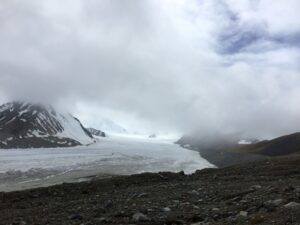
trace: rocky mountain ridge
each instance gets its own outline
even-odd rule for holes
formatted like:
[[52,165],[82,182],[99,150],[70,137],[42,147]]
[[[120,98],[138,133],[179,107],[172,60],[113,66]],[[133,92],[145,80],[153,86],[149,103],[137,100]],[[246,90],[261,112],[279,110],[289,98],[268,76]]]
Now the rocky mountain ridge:
[[106,137],[106,136],[105,132],[99,130],[94,128],[87,128],[88,131],[94,136],[102,137]]
[[24,102],[10,102],[0,106],[0,148],[28,148],[51,147],[68,147],[89,144],[94,141],[92,136],[88,130],[83,126],[79,120],[68,113],[62,113],[57,111],[52,107],[39,104],[35,104]]

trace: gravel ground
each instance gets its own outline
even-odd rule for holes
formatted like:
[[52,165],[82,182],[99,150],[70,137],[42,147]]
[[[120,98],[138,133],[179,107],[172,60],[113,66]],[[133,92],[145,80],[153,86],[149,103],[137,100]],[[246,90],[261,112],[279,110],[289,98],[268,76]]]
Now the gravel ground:
[[9,193],[0,193],[0,224],[29,225],[71,224],[78,225],[111,224],[168,224],[186,224],[199,225],[220,224],[224,225],[241,224],[276,224],[280,225],[289,224],[300,224],[300,157],[296,156],[288,158],[279,158],[219,169],[205,169],[190,175],[184,175],[184,173],[150,173],[128,176],[123,176],[72,184],[65,184],[49,187]]

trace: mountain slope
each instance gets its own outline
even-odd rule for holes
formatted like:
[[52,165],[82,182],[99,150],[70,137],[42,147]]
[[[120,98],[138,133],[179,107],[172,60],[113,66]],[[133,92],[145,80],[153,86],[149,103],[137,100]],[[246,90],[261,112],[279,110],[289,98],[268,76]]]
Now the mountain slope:
[[85,144],[93,143],[93,138],[89,131],[84,128],[78,119],[67,113],[60,113],[50,106],[20,102],[11,102],[0,106],[0,148],[26,148],[49,147],[60,147],[75,146]]
[[258,143],[247,145],[242,145],[235,149],[235,151],[243,152],[260,154],[270,156],[275,156],[286,155],[296,153],[300,153],[300,133],[298,132],[299,133],[295,133],[288,135],[282,136],[271,140],[258,142]]
[[238,164],[244,162],[249,162],[257,160],[266,158],[266,156],[258,154],[253,154],[249,152],[245,151],[240,151],[239,148],[247,145],[240,145],[238,144],[240,137],[233,136],[229,135],[222,135],[216,134],[214,135],[202,136],[196,135],[188,136],[184,136],[176,143],[185,148],[191,149],[199,152],[201,156],[213,164],[219,167],[223,167],[231,165]]
[[88,131],[94,136],[106,137],[106,136],[105,132],[103,132],[99,130],[92,128],[87,128]]
[[251,145],[245,141],[246,144],[237,144],[242,142],[237,138],[233,138],[229,136],[219,136],[200,138],[196,136],[185,136],[180,139],[177,143],[183,147],[195,150],[200,152],[201,156],[206,159],[210,162],[220,167],[252,161],[260,159],[264,159],[269,157],[278,156],[283,156],[293,154],[300,154],[300,132],[288,135],[282,136],[271,140],[257,141],[253,141]]
[[112,121],[112,120],[105,118],[101,119],[100,119],[96,125],[97,125],[97,129],[98,128],[102,131],[106,133],[119,134],[125,134],[129,132],[126,129]]

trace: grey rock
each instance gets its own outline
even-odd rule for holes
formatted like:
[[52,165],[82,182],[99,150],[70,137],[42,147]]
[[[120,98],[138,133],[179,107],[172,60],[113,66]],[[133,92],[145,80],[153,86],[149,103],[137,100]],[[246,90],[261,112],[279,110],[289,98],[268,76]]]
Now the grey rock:
[[148,197],[148,194],[146,193],[142,193],[137,196],[139,198]]
[[136,221],[137,222],[145,222],[150,220],[145,214],[138,212],[139,213],[135,213],[132,217],[132,219]]
[[170,212],[172,210],[168,207],[166,207],[161,210],[164,212]]
[[254,185],[249,188],[252,190],[257,190],[262,188],[262,186],[260,185]]
[[182,206],[187,206],[191,204],[188,202],[184,202],[179,204]]
[[212,208],[212,211],[217,212],[215,211],[220,211],[220,209],[218,208]]
[[291,202],[283,206],[286,207],[284,208],[291,209],[300,208],[300,204],[296,202]]
[[248,212],[246,211],[240,211],[239,216],[243,217],[247,217],[248,216]]
[[278,199],[274,200],[270,200],[266,202],[265,201],[265,206],[270,206],[268,207],[276,206],[280,206],[283,202],[283,200],[281,199]]
[[193,191],[189,192],[189,194],[198,195],[199,195],[199,192],[195,190],[191,190]]
[[83,218],[81,215],[76,213],[76,214],[71,215],[69,218],[69,219],[74,220],[82,220]]
[[191,225],[209,225],[209,223],[203,222],[199,222],[190,224]]

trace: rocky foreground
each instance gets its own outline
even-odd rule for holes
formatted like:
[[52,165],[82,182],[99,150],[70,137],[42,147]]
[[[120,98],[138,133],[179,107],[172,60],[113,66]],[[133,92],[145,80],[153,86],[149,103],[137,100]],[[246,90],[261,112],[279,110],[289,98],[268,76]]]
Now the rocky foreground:
[[280,158],[220,169],[208,169],[199,171],[192,175],[177,174],[171,173],[145,174],[99,180],[74,184],[67,184],[19,192],[0,193],[0,224],[40,225],[61,224],[87,225],[100,224],[190,224],[197,225],[220,224],[276,224],[280,225],[289,224],[300,224],[300,157]]

